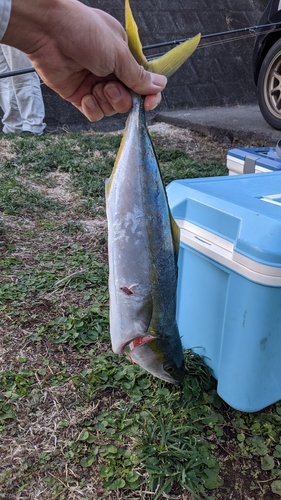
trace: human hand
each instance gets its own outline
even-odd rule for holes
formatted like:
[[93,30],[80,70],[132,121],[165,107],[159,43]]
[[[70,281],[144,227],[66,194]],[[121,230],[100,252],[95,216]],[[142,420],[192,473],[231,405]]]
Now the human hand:
[[91,121],[96,121],[105,116],[109,116],[117,112],[122,113],[128,112],[132,104],[130,90],[146,96],[144,104],[147,111],[157,106],[161,99],[161,92],[166,84],[166,77],[148,72],[136,62],[129,50],[125,31],[119,22],[108,14],[100,10],[88,7],[76,0],[36,0],[36,9],[33,0],[13,0],[10,22],[1,42],[13,46],[26,53],[38,74],[47,85],[80,110]]

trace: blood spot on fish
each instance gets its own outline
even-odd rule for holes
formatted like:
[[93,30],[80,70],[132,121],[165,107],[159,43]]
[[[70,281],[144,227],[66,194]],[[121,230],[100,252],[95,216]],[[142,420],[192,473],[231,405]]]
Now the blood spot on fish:
[[129,288],[125,286],[121,287],[120,286],[120,290],[121,290],[128,295],[132,295],[133,293],[133,291]]
[[137,347],[141,346],[142,345],[151,340],[155,339],[155,337],[148,335],[147,336],[139,337],[133,340],[129,343],[129,346],[131,351]]

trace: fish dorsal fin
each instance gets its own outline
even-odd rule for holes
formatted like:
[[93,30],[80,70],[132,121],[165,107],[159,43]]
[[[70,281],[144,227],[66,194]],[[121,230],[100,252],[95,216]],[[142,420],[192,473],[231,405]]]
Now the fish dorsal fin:
[[143,52],[137,25],[134,19],[130,5],[129,0],[125,0],[125,21],[129,47],[133,55],[139,64],[149,71],[163,75],[167,77],[171,76],[191,55],[197,47],[200,41],[201,35],[199,34],[175,47],[159,58],[148,62]]

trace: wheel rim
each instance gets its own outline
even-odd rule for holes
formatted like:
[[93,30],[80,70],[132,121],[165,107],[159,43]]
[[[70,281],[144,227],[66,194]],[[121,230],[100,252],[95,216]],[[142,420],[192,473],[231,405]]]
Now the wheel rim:
[[281,52],[278,52],[275,56],[271,61],[268,67],[265,75],[264,84],[264,94],[265,102],[268,108],[272,115],[279,119],[281,118]]

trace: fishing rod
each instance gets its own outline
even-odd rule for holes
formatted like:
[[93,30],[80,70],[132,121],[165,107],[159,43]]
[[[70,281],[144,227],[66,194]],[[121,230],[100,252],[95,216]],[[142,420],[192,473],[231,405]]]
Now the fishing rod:
[[27,68],[19,70],[12,71],[4,73],[0,73],[0,79],[8,77],[16,76],[18,75],[25,74],[33,72],[35,72],[35,69],[32,67],[28,68]]
[[[246,36],[242,36],[230,38],[230,40],[207,43],[202,45],[201,48],[213,45],[224,43],[228,41],[236,41],[247,37],[251,37],[256,35],[256,31],[268,27],[274,27],[272,26],[280,27],[269,31],[268,32],[275,32],[281,30],[281,22],[277,23],[272,23],[268,24],[258,25],[237,29],[214,33],[203,35],[201,36],[201,40],[211,38],[241,33],[246,32],[250,32]],[[190,38],[181,39],[175,40],[148,45],[143,47],[143,51],[160,48],[173,45],[179,45]],[[19,75],[35,72],[35,68],[32,67],[23,69],[12,71],[4,73],[0,73],[0,79]],[[149,57],[149,59],[156,57],[158,57],[163,54],[158,54]],[[265,30],[263,34],[267,33]]]
[[[270,33],[281,31],[281,23],[272,23],[268,24],[258,25],[247,27],[226,31],[209,34],[205,35],[201,35],[201,40],[209,38],[228,36],[229,39],[213,41],[199,44],[197,50],[206,48],[217,45],[221,45],[227,43],[253,37],[262,33],[266,35]],[[179,45],[190,38],[183,38],[185,39],[174,40],[167,42],[149,45],[142,48],[148,50],[153,48],[155,49],[168,46],[169,45]],[[149,61],[158,58],[165,54],[165,52],[157,52],[159,53],[147,55],[147,60]],[[261,29],[264,29],[264,31],[257,32]],[[266,30],[267,27],[270,27],[270,29]],[[230,35],[234,35],[239,34],[235,36],[229,36]],[[246,34],[240,34],[246,32]]]
[[[258,25],[231,30],[203,35],[201,35],[201,40],[215,37],[228,35],[232,34],[241,33],[247,31],[251,32],[251,36],[255,36],[256,34],[256,30],[265,28],[271,26],[279,26],[281,25],[280,21],[279,23],[273,23],[261,25]],[[174,40],[172,41],[149,45],[143,47],[144,50],[154,49],[155,48],[164,47],[170,45],[178,45],[184,42],[190,38],[183,38],[185,39]],[[279,31],[275,29],[270,31],[275,31]]]

